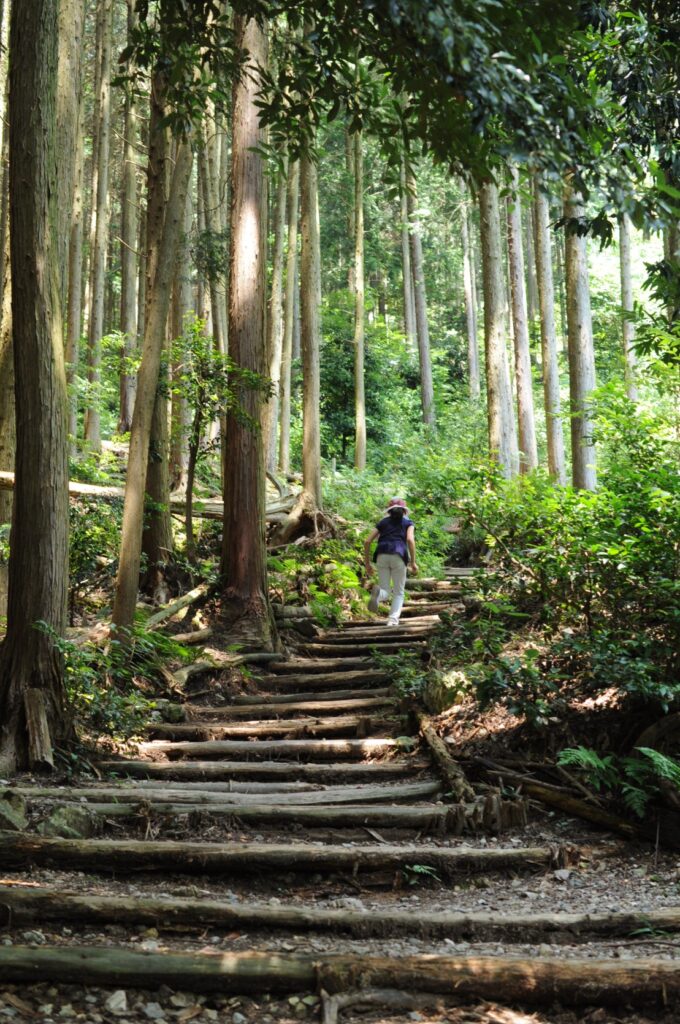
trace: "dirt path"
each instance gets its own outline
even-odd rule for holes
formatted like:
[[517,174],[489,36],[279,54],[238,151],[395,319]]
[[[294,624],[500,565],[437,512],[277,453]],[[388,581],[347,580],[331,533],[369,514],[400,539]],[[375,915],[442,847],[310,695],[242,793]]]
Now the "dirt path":
[[[448,1020],[455,1024],[510,1024],[680,1020],[672,1006],[680,993],[680,959],[675,937],[680,927],[680,875],[676,858],[629,845],[569,820],[526,807],[487,788],[469,786],[447,754],[398,704],[372,651],[426,645],[442,609],[458,606],[457,579],[413,587],[401,626],[393,629],[376,620],[319,632],[290,660],[270,663],[253,691],[223,703],[186,705],[182,722],[151,724],[138,760],[107,765],[117,774],[69,788],[24,783],[13,790],[27,800],[30,825],[24,831],[0,832],[0,1019],[101,1022],[220,1020],[236,1024],[298,1020]],[[95,830],[92,838],[46,838],[35,827],[59,806],[68,806]]]

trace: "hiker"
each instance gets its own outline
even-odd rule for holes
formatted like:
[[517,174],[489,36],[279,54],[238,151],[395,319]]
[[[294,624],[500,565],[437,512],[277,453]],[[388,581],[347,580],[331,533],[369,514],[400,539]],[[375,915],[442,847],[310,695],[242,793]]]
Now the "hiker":
[[414,574],[418,571],[415,548],[414,524],[408,517],[408,509],[404,500],[395,497],[390,500],[385,517],[379,522],[364,543],[364,559],[367,576],[372,578],[374,569],[370,561],[370,547],[374,540],[378,540],[374,558],[378,574],[378,584],[373,587],[368,606],[372,612],[376,612],[380,603],[386,601],[392,587],[392,599],[389,615],[386,621],[386,626],[393,626],[398,623],[404,601],[405,584],[408,566]]

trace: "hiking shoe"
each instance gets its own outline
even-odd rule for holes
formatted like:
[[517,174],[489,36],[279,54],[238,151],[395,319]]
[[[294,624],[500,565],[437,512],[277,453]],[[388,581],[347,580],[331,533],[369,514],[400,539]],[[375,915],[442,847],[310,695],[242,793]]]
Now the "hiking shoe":
[[377,585],[375,585],[372,590],[370,598],[368,604],[368,609],[372,612],[377,612],[379,604],[380,596],[380,587]]
[[386,626],[397,626],[399,621],[396,617],[392,616],[389,616],[386,621]]

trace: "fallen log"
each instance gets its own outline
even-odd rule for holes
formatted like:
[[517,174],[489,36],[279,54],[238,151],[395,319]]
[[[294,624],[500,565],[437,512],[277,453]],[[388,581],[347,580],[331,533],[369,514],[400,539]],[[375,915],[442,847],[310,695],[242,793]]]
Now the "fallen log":
[[213,636],[214,632],[213,627],[205,627],[205,628],[183,633],[173,634],[172,638],[174,642],[184,645],[192,645],[201,643]]
[[417,844],[378,844],[353,847],[306,843],[220,843],[99,839],[71,840],[0,831],[0,862],[5,870],[25,870],[28,864],[108,873],[132,874],[138,871],[165,871],[194,874],[256,874],[262,872],[316,872],[401,871],[415,864],[430,867],[443,878],[472,872],[532,871],[567,865],[575,860],[575,848],[569,846],[501,849],[487,848],[432,846]]
[[411,777],[415,771],[428,766],[410,759],[381,762],[344,762],[330,764],[320,763],[257,761],[234,762],[208,761],[190,762],[174,761],[161,763],[144,760],[122,762],[118,761],[99,762],[99,768],[139,778],[181,780],[232,780],[236,779],[265,780],[272,779],[323,782],[355,781],[359,780],[370,781],[379,778],[396,778]]
[[356,647],[361,646],[367,648],[374,647],[381,649],[387,645],[395,646],[401,650],[407,642],[411,646],[411,640],[428,640],[433,634],[435,630],[431,627],[419,627],[408,632],[402,627],[385,627],[379,630],[349,630],[345,633],[334,635],[321,634],[306,641],[306,649],[317,646],[334,647],[336,656],[338,648],[346,646]]
[[[89,498],[107,501],[117,500],[124,501],[125,489],[120,487],[95,485],[69,481],[68,487],[69,495],[74,498]],[[219,499],[205,499],[195,498],[193,504],[193,518],[223,520],[223,502]],[[289,494],[267,504],[266,517],[272,519],[292,509],[296,500],[295,495]],[[14,474],[9,472],[0,472],[0,489],[14,490]],[[182,498],[170,498],[170,512],[184,514],[186,510],[186,501]]]
[[202,584],[188,592],[150,616],[145,622],[144,627],[147,630],[153,629],[157,625],[181,611],[205,596],[207,592],[207,585]]
[[0,948],[0,980],[5,983],[44,982],[152,989],[165,985],[183,991],[244,993],[320,991],[331,994],[360,988],[400,986],[407,991],[449,994],[464,998],[500,1000],[505,1004],[584,1006],[631,1006],[647,1010],[675,1005],[680,995],[680,964],[648,958],[632,960],[484,957],[452,957],[425,955],[390,957],[343,954],[311,955],[255,952],[203,953],[149,952],[107,947],[42,947],[18,946]]
[[346,787],[337,786],[297,789],[290,791],[262,785],[256,790],[250,789],[246,791],[228,790],[212,791],[195,787],[178,789],[171,785],[161,789],[120,783],[116,786],[66,787],[13,787],[11,791],[30,801],[37,800],[85,803],[107,801],[122,804],[146,804],[153,809],[156,805],[188,803],[200,810],[200,805],[220,805],[249,806],[270,803],[266,796],[275,795],[277,805],[324,805],[400,801],[439,796],[442,788],[437,779],[396,785],[369,785]]
[[296,740],[263,740],[256,743],[236,740],[218,740],[202,742],[190,742],[154,741],[139,744],[140,751],[149,755],[162,754],[170,758],[189,757],[252,757],[256,760],[290,758],[318,759],[328,760],[339,758],[360,759],[390,752],[400,749],[399,741],[392,739],[368,737],[364,739]]
[[416,711],[416,715],[420,733],[427,745],[448,787],[456,800],[470,800],[475,798],[474,792],[464,772],[449,753],[444,742],[437,734],[429,717],[420,711]]
[[422,912],[381,910],[359,911],[300,906],[299,902],[277,905],[266,903],[239,903],[181,898],[158,898],[67,894],[58,889],[26,887],[20,883],[0,885],[0,925],[15,927],[38,921],[74,922],[87,925],[125,924],[130,926],[143,925],[200,933],[207,927],[226,929],[311,931],[347,935],[358,938],[380,938],[397,936],[484,941],[546,941],[571,944],[597,938],[621,938],[637,931],[650,929],[674,934],[680,931],[680,906],[641,913],[582,914],[570,913],[540,914],[523,913],[499,916],[498,912]]
[[313,613],[309,606],[290,606],[272,603],[272,609],[276,618],[283,619],[313,619]]

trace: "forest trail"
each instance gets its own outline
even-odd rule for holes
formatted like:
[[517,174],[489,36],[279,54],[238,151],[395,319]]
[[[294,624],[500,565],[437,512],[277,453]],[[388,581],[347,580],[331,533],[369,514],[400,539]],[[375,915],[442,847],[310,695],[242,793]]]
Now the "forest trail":
[[[607,873],[621,871],[621,844],[564,823],[526,823],[526,803],[468,782],[425,716],[414,716],[390,688],[390,673],[373,653],[426,648],[443,608],[461,607],[454,573],[443,583],[412,581],[403,622],[393,629],[376,619],[318,631],[290,659],[270,662],[253,692],[225,698],[225,703],[186,703],[180,723],[151,723],[137,759],[101,765],[117,775],[65,788],[35,784],[12,787],[27,803],[32,824],[69,805],[92,832],[89,838],[46,837],[33,830],[0,833],[2,940],[0,951],[0,1005],[42,1020],[127,1021],[282,1021],[292,1019],[352,1020],[355,1006],[365,1003],[391,1019],[497,1022],[577,1020],[570,1016],[504,1016],[502,1006],[640,1007],[661,1013],[680,993],[680,966],[665,957],[664,938],[680,930],[680,910],[650,901],[638,911],[634,892],[618,907],[602,900]],[[579,877],[591,869],[598,913],[568,881]],[[527,912],[522,896],[541,890],[547,897],[539,911]],[[640,945],[625,949],[635,931],[657,937],[658,946]],[[675,867],[656,860],[658,876]]]

